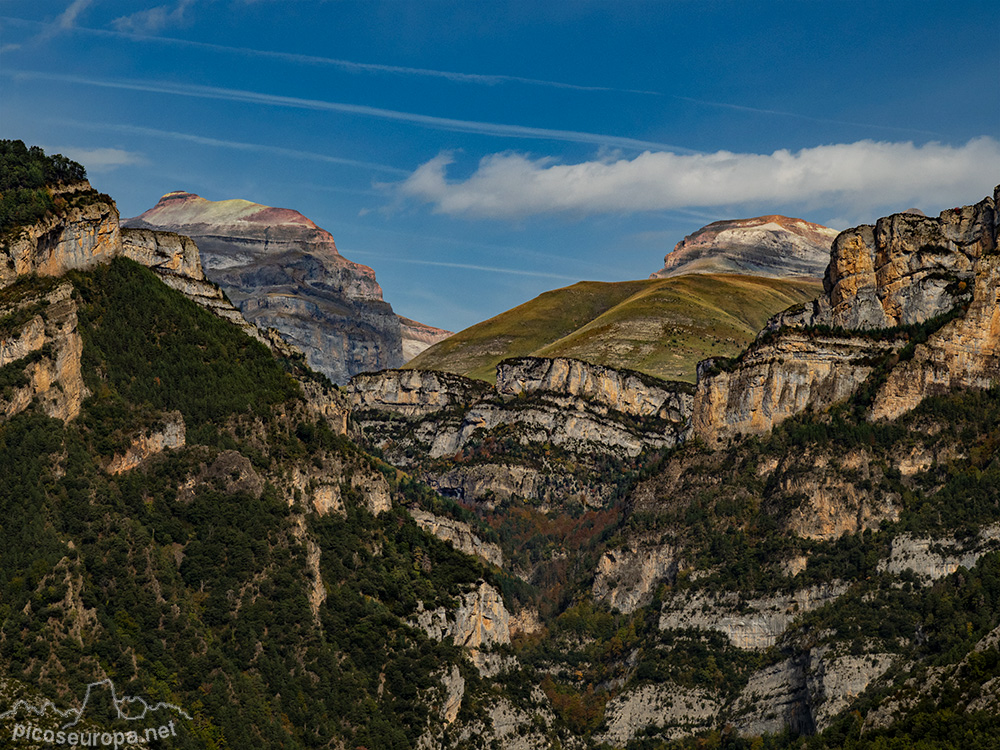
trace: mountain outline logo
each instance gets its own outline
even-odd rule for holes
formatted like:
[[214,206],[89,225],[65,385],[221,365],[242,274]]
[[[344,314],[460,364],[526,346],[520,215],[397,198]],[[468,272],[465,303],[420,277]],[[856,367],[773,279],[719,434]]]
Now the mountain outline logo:
[[[192,718],[181,706],[163,701],[151,702],[140,696],[119,696],[113,681],[107,678],[88,684],[80,708],[61,709],[53,701],[46,699],[37,704],[23,699],[16,700],[11,708],[0,714],[0,721],[13,719],[16,723],[12,732],[12,739],[34,740],[47,744],[64,744],[67,737],[73,742],[81,737],[84,745],[113,744],[116,748],[125,742],[145,744],[152,740],[176,736],[175,715],[191,722]],[[94,731],[74,729],[85,718],[92,719],[103,730],[109,729],[108,725],[121,721],[117,731]],[[32,725],[35,721],[52,716],[63,721],[58,732]],[[143,720],[163,718],[161,727],[139,725]],[[100,715],[102,707],[106,715]]]

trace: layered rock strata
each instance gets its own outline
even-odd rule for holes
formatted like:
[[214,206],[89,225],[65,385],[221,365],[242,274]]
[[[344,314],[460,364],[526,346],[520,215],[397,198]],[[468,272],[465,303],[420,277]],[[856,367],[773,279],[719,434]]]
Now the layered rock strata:
[[[1000,257],[997,253],[998,218],[995,206],[999,192],[975,205],[944,211],[935,219],[908,213],[882,218],[873,226],[861,226],[841,233],[834,242],[824,282],[825,294],[814,302],[775,316],[736,364],[707,361],[700,367],[692,420],[693,433],[710,444],[742,434],[762,434],[782,420],[808,409],[822,409],[850,397],[878,370],[881,374],[869,413],[872,419],[893,418],[915,407],[925,397],[963,387],[986,388],[1000,376]],[[919,335],[926,340],[911,343]]]
[[691,412],[692,398],[691,393],[678,385],[636,372],[597,365],[573,359],[524,357],[502,361],[497,367],[496,392],[503,396],[517,396],[539,392],[565,395],[567,407],[574,401],[582,400],[597,408],[638,417],[654,417],[675,422],[683,422]]
[[0,370],[3,374],[4,385],[0,390],[0,417],[7,418],[26,410],[36,398],[48,416],[66,421],[78,416],[83,401],[89,394],[82,377],[81,360],[83,342],[78,329],[78,310],[71,283],[61,283],[46,293],[30,294],[14,303],[0,308]]
[[[497,385],[493,389],[486,383],[451,374],[416,370],[397,370],[357,375],[348,386],[348,397],[353,407],[352,422],[360,438],[384,451],[386,457],[400,465],[413,466],[422,461],[448,458],[483,440],[501,435],[532,451],[552,445],[586,461],[610,454],[631,459],[648,449],[671,447],[684,437],[692,404],[691,385],[660,380],[635,373],[564,359],[549,360],[531,357],[503,361],[498,367]],[[555,481],[563,495],[577,495],[586,504],[602,504],[601,492],[576,486],[571,475],[554,476],[552,471],[505,457],[500,464],[487,460],[464,465],[440,465],[424,477],[442,492],[470,499],[489,498],[502,500],[514,496],[546,499]]]
[[408,362],[433,345],[451,336],[453,332],[424,324],[402,316],[398,316],[401,328],[402,355],[404,364]]
[[821,278],[829,258],[830,246],[837,234],[836,230],[799,219],[776,215],[745,219],[717,221],[682,239],[664,259],[664,267],[650,278],[662,278],[689,273],[735,273],[785,278],[798,277]]
[[353,408],[357,411],[372,410],[409,418],[420,417],[457,406],[471,404],[481,400],[492,392],[489,385],[483,382],[444,372],[413,370],[389,370],[380,372],[360,374],[351,379],[348,389],[348,397]]
[[847,585],[835,583],[802,589],[786,595],[774,595],[748,599],[747,592],[729,592],[719,595],[701,593],[688,596],[682,595],[670,597],[662,608],[659,624],[660,630],[673,629],[696,628],[721,632],[736,647],[748,650],[762,650],[773,647],[798,616],[831,603],[846,591]]
[[8,286],[21,275],[60,276],[71,270],[85,270],[106,262],[121,252],[121,241],[118,209],[108,196],[97,193],[86,180],[69,185],[57,185],[50,188],[57,208],[35,223],[19,228],[14,236],[0,252],[0,288]]
[[340,384],[359,372],[402,366],[403,362],[401,322],[383,298],[373,270],[340,256],[332,236],[297,211],[269,207],[243,200],[209,201],[191,193],[175,192],[164,195],[156,206],[137,217],[124,221],[124,227],[171,230],[192,237],[198,244],[207,277],[219,285],[247,319],[260,328],[276,328],[286,340],[304,352],[310,366]]

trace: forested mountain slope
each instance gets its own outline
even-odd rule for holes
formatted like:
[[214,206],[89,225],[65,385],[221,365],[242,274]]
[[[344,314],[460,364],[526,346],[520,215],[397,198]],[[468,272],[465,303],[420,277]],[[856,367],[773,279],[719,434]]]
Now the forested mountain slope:
[[[296,351],[252,336],[208,283],[195,278],[191,246],[173,234],[122,241],[113,202],[91,190],[81,167],[5,141],[4,163],[18,165],[3,195],[8,276],[0,289],[0,731],[14,747],[45,747],[44,732],[138,732],[119,747],[148,747],[143,732],[173,722],[161,745],[185,748],[834,748],[991,748],[1000,730],[1000,401],[995,343],[1000,332],[996,197],[929,219],[893,218],[840,235],[821,299],[774,317],[742,357],[705,364],[695,386],[568,358],[525,357],[500,363],[495,386],[443,372],[399,370],[357,377],[345,394],[310,370]],[[102,684],[164,708],[142,714],[135,701],[113,704]],[[75,725],[68,726],[89,685],[96,696]]]

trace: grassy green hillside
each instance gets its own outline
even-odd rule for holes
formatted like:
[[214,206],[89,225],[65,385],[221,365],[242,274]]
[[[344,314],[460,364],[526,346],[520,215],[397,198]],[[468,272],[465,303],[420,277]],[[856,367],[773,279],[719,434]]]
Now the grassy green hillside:
[[443,370],[494,382],[496,364],[505,358],[518,356],[571,357],[603,365],[630,368],[666,379],[694,382],[696,362],[711,356],[734,356],[745,347],[770,316],[793,305],[817,297],[822,288],[818,282],[732,275],[685,275],[679,277],[622,282],[583,282],[545,293],[528,302],[460,332],[430,348],[409,363],[407,368]]

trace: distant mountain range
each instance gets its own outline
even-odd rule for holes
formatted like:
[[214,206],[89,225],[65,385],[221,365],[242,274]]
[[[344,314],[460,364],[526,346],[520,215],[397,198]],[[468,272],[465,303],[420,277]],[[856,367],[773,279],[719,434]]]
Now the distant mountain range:
[[437,369],[493,382],[497,363],[512,356],[569,357],[597,364],[628,368],[669,380],[694,381],[697,362],[710,356],[733,356],[741,351],[770,316],[792,305],[817,297],[823,289],[819,281],[807,279],[781,279],[752,276],[694,274],[670,278],[617,282],[583,282],[544,293],[534,299],[455,334],[428,349],[405,366],[409,369]]
[[836,230],[781,215],[746,219],[715,222],[684,238],[665,259],[665,266],[648,280],[607,283],[587,281],[552,291],[443,340],[409,362],[408,369],[437,369],[493,382],[497,363],[509,357],[570,357],[597,364],[625,367],[666,379],[694,382],[697,362],[708,357],[733,356],[741,351],[770,316],[792,305],[818,297]]
[[308,363],[335,382],[344,382],[358,372],[396,367],[449,332],[397,317],[383,296],[372,269],[341,256],[331,234],[297,211],[266,206],[244,200],[210,201],[192,193],[179,191],[165,194],[155,206],[137,217],[123,221],[121,226],[171,231],[191,237],[198,243],[206,276],[220,286],[248,320],[262,328],[272,327],[305,353]]
[[829,260],[831,244],[839,231],[803,220],[779,215],[769,215],[754,218],[718,221],[708,225],[681,240],[664,259],[664,267],[651,275],[653,279],[695,273],[733,273],[782,278],[801,277],[822,278]]
[[[68,746],[140,747],[125,731],[136,726],[177,748],[470,748],[608,750],[735,748],[993,748],[1000,731],[1000,194],[931,217],[900,213],[843,232],[833,241],[821,295],[772,316],[740,356],[699,362],[696,383],[668,382],[641,372],[552,356],[509,359],[498,364],[496,386],[455,374],[406,369],[356,375],[345,388],[328,388],[277,336],[250,325],[205,278],[196,244],[176,233],[120,228],[117,206],[86,183],[83,166],[0,139],[0,732],[22,747],[58,745],[64,727]],[[586,282],[549,293],[482,325],[478,355],[522,345],[548,350],[593,341],[625,358],[640,335],[669,354],[702,324],[708,350],[719,350],[721,336],[806,281],[747,275],[687,274],[618,284]]]

